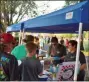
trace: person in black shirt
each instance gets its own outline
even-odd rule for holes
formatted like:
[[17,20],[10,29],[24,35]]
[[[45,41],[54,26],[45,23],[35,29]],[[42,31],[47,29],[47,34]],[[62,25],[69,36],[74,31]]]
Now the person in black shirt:
[[[69,51],[64,60],[65,62],[72,61],[76,61],[76,55],[77,45],[77,41],[73,40],[70,40],[69,43],[68,49]],[[84,54],[80,51],[79,59],[80,65],[81,63],[80,67],[77,79],[79,81],[84,81],[85,71],[84,70],[86,67],[86,62]]]
[[81,36],[80,43],[80,50],[84,50],[83,41],[83,36]]
[[63,37],[61,37],[60,44],[64,45],[64,41]]
[[38,75],[42,74],[43,68],[39,60],[37,59],[33,59],[32,56],[36,55],[37,45],[34,43],[32,42],[30,42],[26,44],[26,49],[28,53],[26,58],[23,59],[21,65],[20,64],[19,69],[21,81],[39,81]]
[[1,34],[0,37],[0,81],[15,81],[19,80],[18,64],[17,60],[14,56],[9,53],[11,50],[13,46],[12,41],[13,43],[13,36],[12,35],[8,33],[3,33],[5,34]]
[[63,62],[63,60],[62,60],[66,54],[66,47],[63,45],[58,43],[58,41],[57,37],[52,37],[51,41],[51,45],[49,46],[48,55],[50,55],[52,57],[59,57],[61,59],[59,60],[55,60],[52,62],[56,65]]

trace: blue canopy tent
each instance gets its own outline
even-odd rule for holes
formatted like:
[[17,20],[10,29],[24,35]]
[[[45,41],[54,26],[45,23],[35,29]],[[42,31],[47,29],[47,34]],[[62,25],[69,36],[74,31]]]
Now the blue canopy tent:
[[30,20],[29,20],[25,22],[24,23],[25,27],[25,31],[35,31],[32,29],[34,29],[39,32],[42,31],[46,31],[53,32],[51,31],[56,32],[54,31],[59,32],[57,31],[61,32],[66,31],[66,32],[71,31],[78,31],[79,29],[79,36],[77,49],[76,56],[76,62],[75,67],[74,78],[75,82],[77,80],[78,66],[79,59],[80,49],[80,40],[82,32],[82,30],[85,31],[89,30],[89,8],[88,10],[89,6],[89,2],[87,1],[83,1],[85,2],[82,2],[78,4],[71,6],[65,8],[57,11],[53,13],[46,15],[43,17],[36,20],[36,22],[30,22]]
[[[47,29],[42,28],[42,29],[37,27],[35,28],[29,28],[31,29],[27,31],[25,30],[27,32],[32,32],[39,33],[37,32],[42,33],[78,33],[78,31],[73,31],[75,30],[69,31],[64,30],[62,31],[63,30],[53,29],[49,29],[45,28]],[[15,24],[12,25],[7,27],[6,32],[20,32],[20,30],[26,29],[23,27],[26,27],[22,25],[26,23],[25,22],[29,21],[28,19],[27,21]],[[30,24],[31,22],[35,22],[40,18],[41,20],[41,17],[44,18],[41,16],[35,18],[30,20]]]
[[21,24],[24,24],[22,23],[16,23],[18,24],[14,24],[12,25],[7,27],[6,32],[19,32],[21,29]]
[[[24,22],[22,23],[24,23],[24,27],[25,31],[35,32],[39,32],[52,33],[64,33],[62,32],[67,33],[73,33],[77,31],[78,31],[79,24],[77,24],[81,21],[84,23],[83,26],[84,27],[83,30],[89,30],[88,25],[89,25],[88,20],[89,20],[88,11],[89,13],[88,6],[88,2],[86,1],[83,2],[75,5],[70,6],[60,10],[53,12],[49,14],[40,16],[33,19],[28,20]],[[10,26],[7,28],[7,32],[16,31],[14,32],[19,31],[20,31],[21,27],[21,23],[20,23]],[[72,16],[68,18],[69,15],[70,15]]]
[[[82,32],[82,30],[85,31],[89,30],[89,8],[88,10],[89,6],[89,2],[88,1],[84,1],[84,2],[79,3],[75,5],[70,6],[65,8],[49,14],[42,16],[41,16],[37,18],[31,19],[33,20],[28,20],[22,23],[24,23],[24,30],[28,32],[30,31],[31,32],[43,32],[52,33],[56,33],[60,32],[58,33],[65,32],[75,32],[79,30],[79,37],[77,51],[76,63],[75,67],[74,80],[78,79],[77,78],[78,64],[79,59],[80,47],[80,40]],[[13,28],[12,26],[12,31],[14,31]],[[18,31],[20,27],[21,28],[20,26],[18,29]]]
[[38,18],[39,19],[33,19],[33,21],[29,20],[24,22],[24,27],[25,31],[31,31],[35,32],[33,31],[39,32],[44,31],[42,30],[47,31],[48,29],[49,33],[52,32],[56,32],[60,31],[58,32],[64,32],[62,31],[67,32],[74,30],[72,31],[78,31],[79,23],[80,22],[84,23],[83,24],[83,30],[85,31],[89,30],[89,16],[88,12],[89,14],[88,6],[89,8],[88,1],[84,1],[84,2],[71,6],[65,8],[49,14],[43,16]]

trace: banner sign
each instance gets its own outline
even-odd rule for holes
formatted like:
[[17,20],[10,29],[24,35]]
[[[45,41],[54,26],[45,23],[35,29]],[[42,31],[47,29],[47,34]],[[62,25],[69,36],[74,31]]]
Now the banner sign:
[[64,62],[63,64],[59,66],[59,70],[57,74],[57,80],[60,81],[73,81],[74,75],[75,63],[76,62]]
[[69,20],[67,19],[72,19],[73,17],[73,12],[70,12],[66,13],[66,19]]

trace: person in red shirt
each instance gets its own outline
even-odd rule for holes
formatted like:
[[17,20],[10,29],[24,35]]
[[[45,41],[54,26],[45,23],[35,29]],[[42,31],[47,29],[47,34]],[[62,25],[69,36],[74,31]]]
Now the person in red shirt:
[[65,44],[68,49],[69,42],[68,39],[66,39],[66,43]]

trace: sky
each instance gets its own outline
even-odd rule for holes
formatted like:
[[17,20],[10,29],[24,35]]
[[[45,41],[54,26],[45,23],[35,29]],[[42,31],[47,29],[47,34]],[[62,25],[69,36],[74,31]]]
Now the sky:
[[[35,1],[35,3],[36,3],[38,8],[37,11],[39,12],[38,15],[39,16],[45,14],[47,14],[62,8],[65,4],[65,1]],[[24,21],[30,18],[27,17],[29,16],[24,16],[24,17],[20,22]],[[43,14],[43,12],[44,12],[44,13]]]
[[[38,6],[38,11],[42,11],[45,10],[45,13],[49,13],[56,10],[57,9],[59,9],[63,7],[65,3],[65,1],[35,1]],[[48,8],[47,6],[48,4]]]

